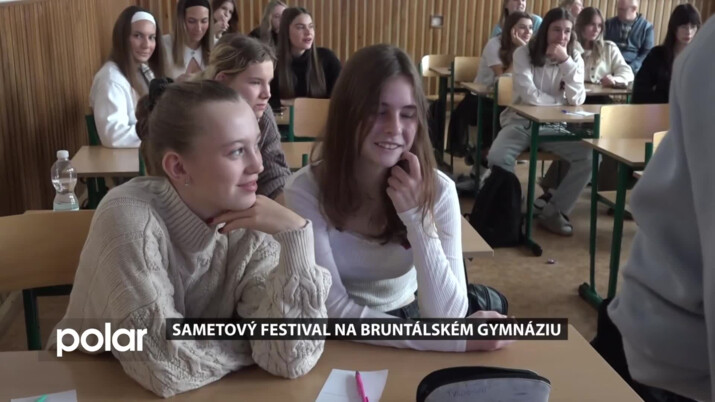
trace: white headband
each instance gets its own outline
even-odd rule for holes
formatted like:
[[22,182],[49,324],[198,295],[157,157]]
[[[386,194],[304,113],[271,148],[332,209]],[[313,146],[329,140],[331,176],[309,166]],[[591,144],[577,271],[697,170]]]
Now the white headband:
[[131,23],[134,23],[138,21],[146,20],[152,22],[155,26],[156,24],[155,20],[154,18],[150,13],[143,11],[138,11],[132,16]]

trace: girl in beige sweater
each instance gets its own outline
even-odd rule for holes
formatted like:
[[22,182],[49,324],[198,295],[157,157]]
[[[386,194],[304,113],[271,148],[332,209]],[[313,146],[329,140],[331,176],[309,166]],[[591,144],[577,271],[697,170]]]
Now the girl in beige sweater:
[[128,375],[158,395],[166,397],[206,385],[235,370],[255,364],[276,375],[292,378],[305,374],[315,365],[323,350],[323,341],[294,340],[168,341],[165,336],[167,318],[327,318],[325,302],[331,283],[330,273],[315,264],[312,226],[310,222],[266,197],[256,195],[258,175],[263,169],[258,143],[259,129],[253,110],[232,89],[213,81],[172,84],[163,93],[154,80],[149,95],[139,102],[138,131],[142,139],[142,152],[150,176],[136,178],[110,191],[97,208],[80,260],[67,312],[56,329],[70,328],[80,333],[91,328],[102,330],[108,321],[114,329],[146,329],[143,351],[131,352],[112,351]]

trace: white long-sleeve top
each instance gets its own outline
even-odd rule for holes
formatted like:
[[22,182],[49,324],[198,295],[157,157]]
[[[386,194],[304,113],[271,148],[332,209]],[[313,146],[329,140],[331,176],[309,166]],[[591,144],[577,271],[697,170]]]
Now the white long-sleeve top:
[[[425,318],[464,318],[468,309],[465,277],[462,256],[460,207],[454,182],[440,171],[435,174],[437,198],[435,202],[433,224],[422,225],[421,213],[417,207],[398,215],[406,226],[410,249],[395,243],[382,244],[378,241],[350,232],[336,230],[322,212],[319,203],[319,188],[311,166],[306,166],[289,178],[284,190],[286,205],[313,223],[316,262],[330,271],[332,275],[332,285],[326,304],[330,318],[397,318],[384,312],[404,306],[414,300],[414,292],[419,289],[417,297],[421,316]],[[465,351],[466,341],[400,341],[373,341],[368,343],[388,346],[421,350]]]
[[141,142],[136,132],[135,126],[137,121],[135,115],[135,109],[138,99],[138,95],[114,62],[108,60],[95,75],[90,92],[90,105],[92,109],[99,137],[103,146],[114,148],[138,148]]
[[[542,106],[565,105],[580,105],[584,103],[586,96],[584,81],[584,64],[580,54],[576,51],[565,61],[560,64],[546,60],[544,66],[538,67],[531,64],[528,46],[522,46],[515,51],[513,57],[513,104],[520,104]],[[526,119],[520,118],[513,109],[507,108],[500,116],[501,126],[517,123],[526,123]]]
[[616,44],[610,41],[604,41],[603,49],[598,61],[592,57],[592,52],[584,50],[577,41],[576,48],[582,55],[584,62],[584,76],[585,82],[594,83],[598,84],[600,80],[608,75],[612,75],[615,81],[620,84],[627,84],[634,81],[634,75],[632,69],[626,62]]
[[711,19],[701,29],[692,42],[675,60],[670,90],[670,130],[649,162],[644,174],[635,186],[630,203],[638,227],[629,258],[623,269],[623,279],[619,293],[609,306],[609,315],[621,333],[629,371],[634,380],[674,392],[683,396],[700,401],[711,401],[715,387],[715,263],[715,186],[712,170],[712,160],[715,150],[713,107],[715,100],[715,80],[712,75],[715,53],[711,50],[715,39],[715,20]]
[[178,65],[174,63],[173,50],[173,38],[171,34],[164,34],[162,38],[166,61],[166,73],[169,78],[175,79],[185,73],[192,58],[196,60],[201,70],[205,70],[207,61],[203,60],[203,54],[201,48],[194,50],[184,46],[183,61],[183,65]]
[[[71,328],[80,333],[90,328],[103,330],[105,322],[110,322],[113,328],[146,329],[143,351],[112,352],[127,374],[146,388],[163,397],[198,388],[215,381],[235,370],[255,364],[275,375],[292,378],[304,375],[316,364],[323,351],[324,340],[166,340],[166,318],[187,318],[328,318],[325,305],[331,278],[328,272],[314,263],[312,225],[270,236],[257,231],[240,229],[224,236],[192,212],[165,177],[138,177],[110,191],[97,208],[80,259],[67,311],[55,329]],[[48,347],[56,345],[56,329],[49,338]]]

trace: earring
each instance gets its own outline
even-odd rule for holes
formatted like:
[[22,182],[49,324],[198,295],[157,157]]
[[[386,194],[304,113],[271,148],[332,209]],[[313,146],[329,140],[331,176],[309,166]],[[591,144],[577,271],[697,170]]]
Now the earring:
[[187,176],[184,182],[184,186],[189,186],[190,184],[190,178]]

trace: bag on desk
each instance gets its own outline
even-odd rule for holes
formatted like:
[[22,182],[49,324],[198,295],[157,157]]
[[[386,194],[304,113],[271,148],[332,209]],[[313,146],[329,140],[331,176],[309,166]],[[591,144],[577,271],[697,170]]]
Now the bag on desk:
[[550,381],[529,370],[476,366],[474,367],[453,367],[432,372],[423,379],[418,386],[416,402],[469,402],[473,401],[486,402],[548,402],[551,388]]

